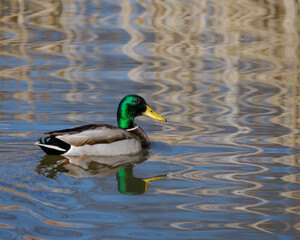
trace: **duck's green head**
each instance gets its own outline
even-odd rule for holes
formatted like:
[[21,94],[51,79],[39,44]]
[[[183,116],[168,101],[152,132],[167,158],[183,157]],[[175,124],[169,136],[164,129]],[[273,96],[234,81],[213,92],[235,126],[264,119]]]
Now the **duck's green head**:
[[153,119],[166,122],[167,120],[163,117],[152,110],[143,98],[137,95],[126,95],[121,101],[118,108],[117,115],[118,124],[120,128],[122,128],[126,129],[135,127],[136,125],[134,122],[134,118],[141,115],[147,116]]

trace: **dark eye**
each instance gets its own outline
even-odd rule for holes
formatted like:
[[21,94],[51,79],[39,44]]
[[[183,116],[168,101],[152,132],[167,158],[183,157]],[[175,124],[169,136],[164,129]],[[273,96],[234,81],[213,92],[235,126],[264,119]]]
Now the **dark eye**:
[[139,104],[141,102],[138,100],[133,100],[132,102],[136,104]]

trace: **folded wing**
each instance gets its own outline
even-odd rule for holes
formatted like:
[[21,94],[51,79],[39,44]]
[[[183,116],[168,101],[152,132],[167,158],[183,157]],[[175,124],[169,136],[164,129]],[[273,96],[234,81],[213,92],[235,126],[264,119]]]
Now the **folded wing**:
[[63,130],[50,132],[46,133],[71,145],[79,147],[79,146],[101,144],[110,143],[122,140],[136,138],[135,135],[130,133],[125,130],[106,124],[90,124],[81,126],[67,129]]

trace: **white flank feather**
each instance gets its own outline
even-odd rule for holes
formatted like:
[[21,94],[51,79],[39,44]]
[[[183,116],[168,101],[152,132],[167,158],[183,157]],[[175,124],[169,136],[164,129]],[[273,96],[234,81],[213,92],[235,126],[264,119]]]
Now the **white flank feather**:
[[40,142],[36,142],[35,145],[37,145],[52,149],[58,150],[59,151],[63,151],[63,152],[67,150],[61,148],[57,146],[52,145],[42,144]]
[[71,146],[70,150],[62,155],[71,156],[94,155],[103,156],[109,156],[126,155],[130,155],[135,154],[141,151],[142,149],[141,145],[139,141],[135,139],[126,139],[124,140],[123,140],[107,144],[103,144],[87,145],[77,147],[75,146]]

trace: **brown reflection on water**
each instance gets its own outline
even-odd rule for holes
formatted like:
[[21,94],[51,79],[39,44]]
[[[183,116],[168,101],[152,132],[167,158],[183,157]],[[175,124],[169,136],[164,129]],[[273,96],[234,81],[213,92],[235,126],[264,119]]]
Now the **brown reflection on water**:
[[[140,3],[144,8],[142,12],[127,2],[123,5],[124,18],[136,14],[136,18],[128,18],[122,26],[132,37],[123,48],[127,55],[141,63],[130,71],[129,76],[131,80],[144,84],[151,80],[160,90],[150,95],[166,109],[170,102],[172,106],[169,119],[176,123],[176,127],[165,126],[163,135],[170,139],[174,139],[173,144],[188,145],[202,145],[208,142],[220,143],[222,138],[231,147],[251,149],[252,153],[234,154],[225,160],[227,162],[257,168],[257,171],[228,173],[224,170],[213,172],[207,171],[199,172],[192,167],[191,154],[186,158],[180,155],[178,162],[187,168],[169,176],[184,180],[190,179],[203,181],[203,176],[220,176],[222,180],[227,179],[233,184],[244,183],[246,188],[233,190],[233,194],[257,200],[256,203],[234,207],[226,204],[206,204],[194,203],[178,205],[179,209],[196,209],[222,211],[228,207],[232,211],[245,211],[255,214],[269,216],[262,208],[269,206],[269,200],[255,194],[255,192],[264,191],[265,186],[253,176],[265,175],[270,170],[259,161],[255,161],[255,156],[263,156],[263,149],[261,145],[261,133],[253,129],[263,124],[273,124],[288,129],[288,134],[275,133],[265,137],[266,144],[274,148],[284,145],[291,147],[298,147],[299,110],[298,91],[299,61],[299,18],[297,14],[298,4],[294,1],[244,1],[226,1],[221,4],[217,1],[188,1],[183,4],[181,1],[144,1]],[[199,196],[199,193],[216,193],[223,188],[211,190],[194,187],[166,191],[170,193],[188,196]],[[290,225],[286,222],[275,223],[271,219],[252,223],[251,227],[268,232],[277,232],[275,225]],[[291,181],[295,184],[300,183],[293,173],[285,172],[286,176],[281,177],[282,181]],[[281,196],[299,199],[299,191],[289,191]],[[234,127],[236,131],[213,135],[224,127]],[[249,134],[253,139],[249,142],[242,142],[238,139]],[[172,226],[187,230],[186,222],[173,224]],[[285,211],[297,213],[298,207],[287,207]],[[253,162],[241,163],[240,158],[254,158]],[[198,142],[199,134],[210,140]],[[218,109],[213,112],[209,110],[217,105]],[[270,119],[264,122],[264,113]],[[288,227],[284,227],[282,231],[287,231]],[[186,134],[181,130],[183,125]],[[273,161],[278,162],[276,155]],[[148,42],[152,38],[156,41]],[[266,85],[269,89],[263,90]]]
[[[124,51],[132,58],[141,63],[130,71],[131,80],[145,83],[151,79],[154,84],[158,85],[160,90],[153,94],[156,101],[171,102],[174,107],[171,118],[176,116],[176,121],[195,128],[194,135],[208,128],[208,132],[217,131],[200,120],[205,117],[205,109],[210,106],[210,102],[202,102],[201,97],[206,94],[215,95],[213,104],[220,103],[219,118],[229,110],[222,106],[225,100],[226,107],[230,107],[230,112],[224,120],[228,125],[237,127],[241,132],[251,131],[237,123],[236,115],[240,113],[239,98],[241,84],[247,81],[273,85],[279,92],[268,97],[267,101],[283,109],[283,113],[273,118],[273,121],[283,126],[295,129],[296,118],[294,114],[297,95],[287,102],[285,98],[290,98],[292,89],[297,86],[298,66],[299,59],[297,23],[298,19],[296,12],[298,5],[292,1],[259,1],[255,3],[248,1],[243,1],[233,4],[230,0],[220,6],[217,1],[188,1],[184,4],[179,1],[144,1],[139,3],[144,7],[144,11],[138,11],[134,5],[124,1],[122,27],[130,34],[131,38],[124,47]],[[219,92],[222,87],[229,88],[225,93]],[[207,84],[206,79],[215,82],[213,86]],[[197,126],[189,124],[196,119]],[[287,121],[294,121],[293,126]],[[147,40],[154,38],[153,43]],[[137,18],[129,18],[135,14]],[[252,99],[257,102],[261,99]],[[233,138],[240,133],[236,132]],[[207,66],[213,62],[213,66]],[[278,142],[280,138],[275,138]]]
[[[85,25],[92,21],[93,15],[84,17],[86,10],[84,2],[62,1],[33,1],[15,0],[0,3],[0,19],[1,23],[0,28],[2,35],[0,42],[0,56],[4,59],[4,63],[0,68],[0,77],[3,81],[1,85],[2,95],[3,99],[12,99],[18,102],[25,101],[29,104],[31,109],[27,112],[21,114],[17,113],[12,116],[14,120],[26,120],[33,123],[35,116],[35,98],[33,94],[38,95],[38,99],[46,102],[53,101],[51,97],[52,93],[60,92],[64,98],[63,100],[71,103],[79,102],[83,102],[83,92],[92,91],[95,87],[93,83],[82,79],[82,74],[86,53],[85,46],[92,42],[96,37],[95,33],[84,29]],[[64,82],[68,83],[69,88],[64,90],[49,88],[53,92],[36,92],[38,82],[46,84]],[[63,63],[58,66],[53,66],[53,62],[58,61],[63,59]],[[14,91],[8,81],[14,82],[17,87]],[[79,84],[84,84],[87,88],[83,90],[78,87]],[[80,115],[74,116],[70,116],[80,121]],[[101,59],[93,55],[88,58]],[[32,77],[33,74],[38,77]],[[26,88],[23,88],[25,82]]]

